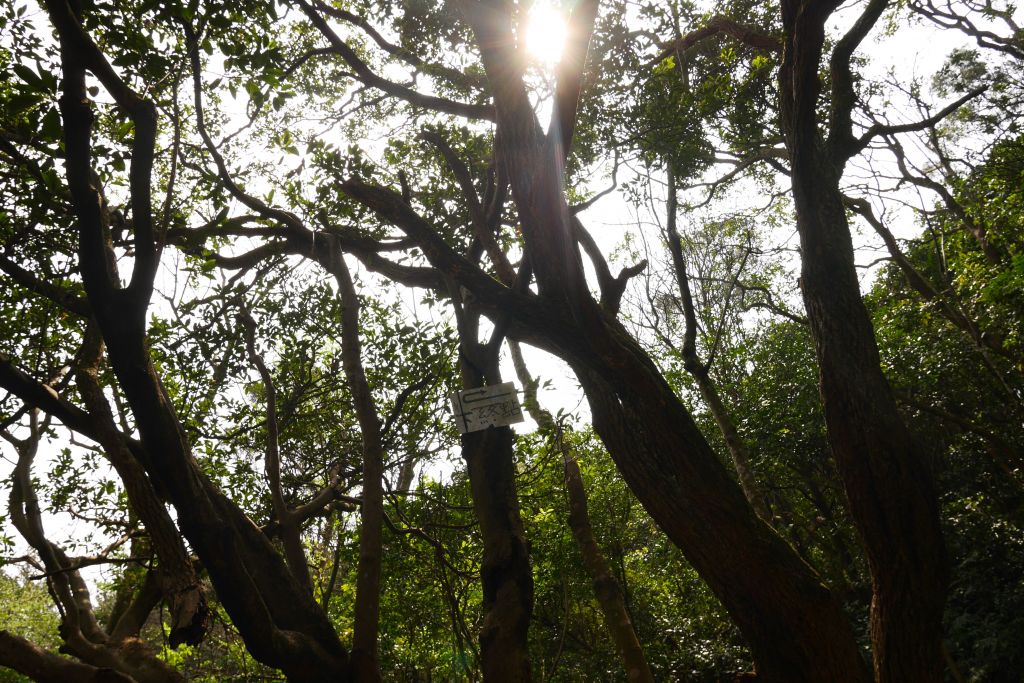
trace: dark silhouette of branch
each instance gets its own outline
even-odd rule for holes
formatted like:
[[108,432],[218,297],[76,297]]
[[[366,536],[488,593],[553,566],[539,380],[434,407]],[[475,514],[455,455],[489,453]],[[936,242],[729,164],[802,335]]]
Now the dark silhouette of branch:
[[494,109],[489,106],[463,103],[431,95],[427,95],[386,79],[374,73],[352,48],[347,45],[330,26],[317,9],[305,0],[294,0],[314,26],[328,42],[334,54],[338,55],[354,71],[356,78],[366,85],[376,88],[387,94],[403,100],[414,106],[471,119],[494,120]]
[[720,35],[726,35],[743,44],[754,49],[779,54],[782,50],[782,41],[777,37],[754,27],[746,26],[734,20],[722,15],[715,15],[709,19],[705,26],[673,40],[660,43],[661,51],[652,63],[659,63],[671,55],[685,52],[699,43],[712,37]]

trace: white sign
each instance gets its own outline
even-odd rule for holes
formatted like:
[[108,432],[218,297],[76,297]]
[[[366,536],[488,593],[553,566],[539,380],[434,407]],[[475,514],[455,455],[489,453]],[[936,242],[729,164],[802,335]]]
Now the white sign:
[[502,384],[461,391],[453,392],[450,397],[455,420],[460,433],[479,431],[494,426],[504,426],[524,421],[515,386],[511,381]]

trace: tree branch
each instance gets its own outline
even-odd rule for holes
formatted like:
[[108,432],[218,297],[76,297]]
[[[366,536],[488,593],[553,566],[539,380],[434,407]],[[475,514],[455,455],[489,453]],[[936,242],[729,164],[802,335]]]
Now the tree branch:
[[296,524],[284,498],[281,477],[281,463],[279,443],[279,426],[277,408],[277,391],[273,378],[262,357],[255,350],[255,339],[256,323],[243,303],[243,308],[239,314],[238,318],[245,332],[245,345],[251,363],[256,367],[264,386],[266,409],[266,418],[265,423],[267,431],[265,453],[265,466],[273,511],[280,524],[280,534],[289,568],[298,582],[312,594],[312,583],[305,554],[301,540],[301,528]]
[[403,100],[414,106],[473,120],[494,120],[494,110],[491,106],[468,104],[422,93],[383,78],[374,73],[352,48],[345,43],[324,19],[320,12],[305,0],[294,0],[310,20],[314,26],[329,43],[334,53],[343,59],[348,66],[354,71],[358,80],[387,94]]
[[827,143],[833,151],[833,155],[844,154],[843,160],[847,159],[864,146],[847,152],[854,148],[852,128],[852,114],[856,101],[851,61],[853,54],[877,22],[889,4],[889,0],[869,0],[865,8],[854,24],[837,43],[830,58],[830,72],[832,83],[832,95],[829,134]]
[[903,133],[920,131],[932,128],[966,104],[986,92],[988,85],[978,87],[947,105],[933,115],[916,122],[892,125],[888,124],[874,123],[857,140],[852,140],[849,146],[842,153],[846,159],[863,149],[876,137],[893,135]]
[[568,34],[561,59],[556,70],[556,85],[554,94],[552,115],[547,135],[550,144],[556,148],[556,156],[564,165],[571,149],[579,106],[584,84],[584,74],[589,46],[598,10],[599,0],[582,0],[575,3],[566,23]]
[[122,673],[81,663],[43,650],[29,641],[4,630],[0,630],[0,665],[10,668],[40,683],[138,683],[135,679]]
[[662,50],[651,64],[659,63],[671,55],[684,52],[699,43],[714,36],[724,34],[745,45],[756,50],[774,53],[782,53],[782,42],[778,37],[753,27],[743,25],[738,22],[722,15],[715,15],[709,19],[707,24],[703,27],[671,41],[659,43]]

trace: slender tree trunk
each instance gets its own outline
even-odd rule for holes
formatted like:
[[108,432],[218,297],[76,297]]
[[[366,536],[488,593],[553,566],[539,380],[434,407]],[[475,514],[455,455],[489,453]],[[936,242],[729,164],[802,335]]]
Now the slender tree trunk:
[[[481,567],[484,618],[479,637],[481,661],[484,680],[490,683],[503,682],[515,683],[531,681],[531,669],[528,644],[528,630],[533,607],[533,583],[526,538],[521,518],[515,478],[514,435],[510,427],[492,427],[462,435],[462,452],[467,464],[474,507],[483,538],[484,552]],[[463,388],[468,389],[500,383],[497,348],[476,343],[476,321],[461,326]]]
[[569,501],[569,523],[591,579],[596,597],[604,617],[605,624],[623,661],[628,681],[632,683],[653,683],[654,679],[626,608],[622,592],[604,556],[595,540],[589,517],[586,494],[578,464],[563,436],[559,433],[558,437],[563,457],[565,483]]
[[586,492],[578,464],[560,429],[549,412],[541,407],[537,398],[537,382],[529,373],[518,342],[510,340],[509,347],[515,371],[524,388],[524,403],[527,410],[549,437],[555,439],[563,455],[564,475],[569,505],[569,525],[584,561],[584,566],[589,576],[608,631],[622,660],[628,681],[637,683],[653,681],[653,677],[626,606],[623,593],[596,541],[590,521]]
[[677,227],[677,198],[674,172],[669,164],[668,175],[668,195],[666,228],[669,248],[677,283],[682,300],[685,325],[682,353],[685,368],[697,382],[700,392],[713,416],[725,441],[745,497],[760,517],[770,524],[772,520],[771,511],[754,477],[747,445],[740,436],[730,413],[726,407],[711,377],[708,365],[703,362],[698,355],[696,344],[697,324],[682,246]]
[[337,260],[336,278],[338,282],[342,304],[342,351],[344,371],[351,391],[362,435],[363,469],[359,555],[354,613],[353,646],[351,655],[355,680],[370,683],[381,679],[378,649],[384,505],[383,500],[383,472],[385,455],[381,435],[381,425],[362,363],[359,336],[359,301],[345,259],[339,256]]

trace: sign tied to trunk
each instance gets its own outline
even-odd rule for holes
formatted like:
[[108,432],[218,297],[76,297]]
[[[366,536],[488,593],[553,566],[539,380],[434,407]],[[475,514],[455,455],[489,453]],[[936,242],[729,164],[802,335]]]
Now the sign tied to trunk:
[[523,415],[514,383],[508,382],[502,384],[454,392],[450,396],[453,411],[457,427],[462,434],[486,429],[490,427],[505,426],[524,421]]

